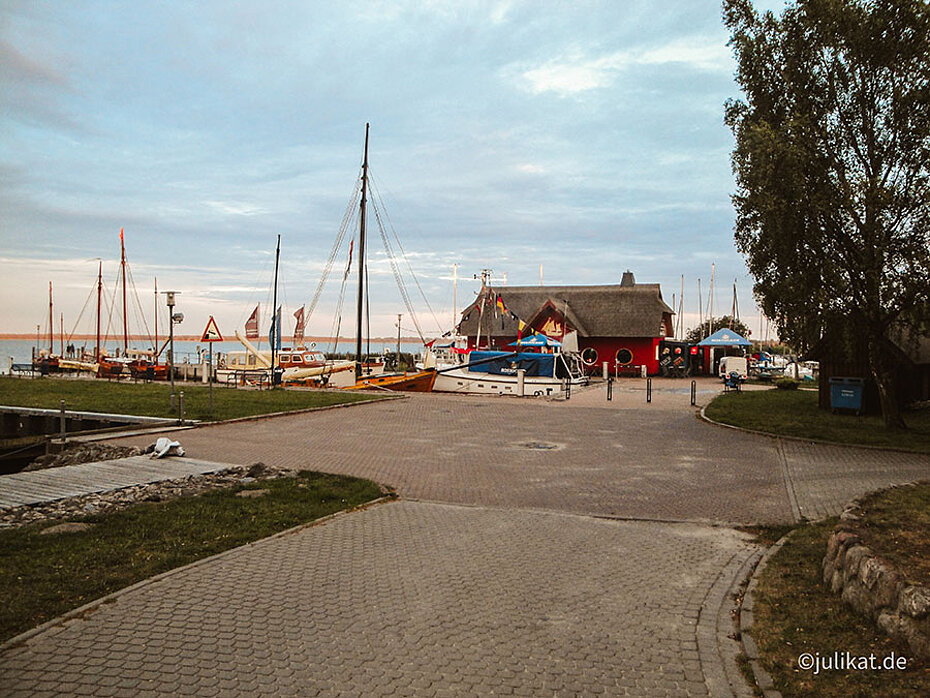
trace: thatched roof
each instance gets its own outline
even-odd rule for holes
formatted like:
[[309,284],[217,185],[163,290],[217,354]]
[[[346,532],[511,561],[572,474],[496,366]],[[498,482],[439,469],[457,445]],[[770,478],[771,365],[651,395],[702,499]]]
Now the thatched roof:
[[[532,324],[538,315],[549,305],[566,317],[570,327],[577,330],[581,337],[663,337],[662,324],[664,314],[674,314],[673,310],[663,301],[659,284],[637,284],[628,271],[621,284],[590,286],[506,286],[484,290],[490,297],[490,304],[485,307],[481,336],[506,337],[516,336],[518,323],[506,313],[500,313],[495,303],[499,293],[506,308],[525,322]],[[463,311],[459,334],[470,336],[477,335],[479,313],[478,307],[480,295],[475,302]]]

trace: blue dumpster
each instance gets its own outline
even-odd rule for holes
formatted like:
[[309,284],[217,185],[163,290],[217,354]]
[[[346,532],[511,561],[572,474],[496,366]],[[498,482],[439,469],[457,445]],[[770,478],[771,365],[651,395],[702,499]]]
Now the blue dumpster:
[[834,412],[840,409],[852,410],[861,415],[863,397],[864,379],[852,377],[831,377],[829,380],[830,385],[831,407]]

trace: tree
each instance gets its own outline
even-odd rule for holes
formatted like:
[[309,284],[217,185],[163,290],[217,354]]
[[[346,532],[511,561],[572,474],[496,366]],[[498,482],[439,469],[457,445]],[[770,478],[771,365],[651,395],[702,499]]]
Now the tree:
[[688,330],[685,339],[688,343],[695,344],[708,336],[721,329],[728,328],[745,338],[749,338],[751,331],[743,322],[728,315],[727,315],[706,320],[698,326]]
[[727,102],[726,121],[737,141],[731,158],[737,183],[735,240],[755,279],[754,292],[764,312],[776,322],[780,336],[804,352],[830,324],[840,322],[858,337],[867,352],[871,375],[876,382],[886,427],[904,428],[893,382],[896,364],[889,337],[907,324],[918,325],[930,299],[930,180],[930,5],[922,0],[796,0],[778,17],[769,12],[759,17],[749,0],[724,0],[724,19],[738,65],[737,79],[745,98]]

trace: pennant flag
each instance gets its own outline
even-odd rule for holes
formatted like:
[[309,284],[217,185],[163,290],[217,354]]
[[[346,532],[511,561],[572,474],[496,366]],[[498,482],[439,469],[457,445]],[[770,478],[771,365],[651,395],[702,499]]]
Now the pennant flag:
[[259,306],[258,304],[245,324],[246,336],[247,339],[259,339]]
[[305,324],[304,317],[304,305],[299,310],[294,313],[294,316],[296,320],[296,326],[294,332],[294,339],[295,343],[302,343],[304,335]]
[[496,303],[498,307],[502,312],[506,313],[508,312],[506,307],[505,307],[504,303],[500,294],[498,294],[496,299]]

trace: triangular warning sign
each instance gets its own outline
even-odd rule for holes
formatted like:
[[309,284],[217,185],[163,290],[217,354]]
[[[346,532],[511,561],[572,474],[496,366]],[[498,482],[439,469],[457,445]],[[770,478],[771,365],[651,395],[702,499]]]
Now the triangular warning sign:
[[203,342],[212,342],[223,341],[223,338],[218,328],[214,318],[211,315],[200,341]]

